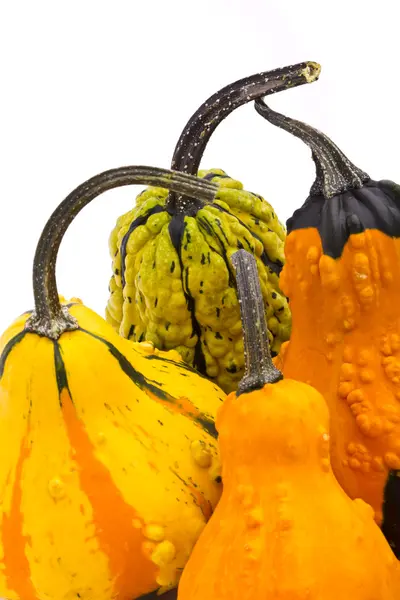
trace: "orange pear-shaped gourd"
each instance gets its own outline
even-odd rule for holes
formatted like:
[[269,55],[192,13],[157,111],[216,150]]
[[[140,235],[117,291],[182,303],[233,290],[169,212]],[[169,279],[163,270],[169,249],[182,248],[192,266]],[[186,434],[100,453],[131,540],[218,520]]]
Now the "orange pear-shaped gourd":
[[219,411],[217,422],[222,463],[224,488],[221,500],[196,545],[182,576],[178,592],[178,600],[355,600],[394,600],[400,598],[400,576],[398,562],[373,517],[373,509],[361,500],[351,500],[342,489],[332,473],[329,455],[329,420],[327,406],[321,394],[307,384],[283,378],[271,361],[255,260],[242,249],[232,257],[236,269],[241,307],[246,357],[246,373],[236,393],[231,393]]

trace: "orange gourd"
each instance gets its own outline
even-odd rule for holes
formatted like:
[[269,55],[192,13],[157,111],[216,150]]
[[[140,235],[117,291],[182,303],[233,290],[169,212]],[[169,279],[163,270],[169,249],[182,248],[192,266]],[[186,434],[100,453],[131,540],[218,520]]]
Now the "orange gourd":
[[219,411],[217,418],[224,487],[220,502],[200,537],[184,570],[178,590],[178,600],[376,600],[397,600],[400,596],[399,564],[373,517],[373,509],[361,500],[351,500],[339,485],[331,470],[329,455],[329,436],[328,409],[322,396],[310,385],[283,378],[271,361],[262,302],[255,261],[246,251],[240,250],[234,256],[243,321],[246,362],[246,373],[236,393],[231,393]]
[[255,107],[267,120],[297,136],[311,148],[317,172],[317,178],[304,205],[287,221],[288,235],[285,247],[286,263],[279,282],[290,303],[293,319],[292,335],[276,362],[286,377],[309,383],[325,396],[330,412],[332,437],[331,456],[333,470],[341,485],[352,498],[360,497],[374,507],[376,519],[400,559],[400,481],[398,477],[400,466],[400,187],[389,181],[375,181],[351,163],[336,146],[322,133],[301,122],[290,119],[271,110],[261,101]]

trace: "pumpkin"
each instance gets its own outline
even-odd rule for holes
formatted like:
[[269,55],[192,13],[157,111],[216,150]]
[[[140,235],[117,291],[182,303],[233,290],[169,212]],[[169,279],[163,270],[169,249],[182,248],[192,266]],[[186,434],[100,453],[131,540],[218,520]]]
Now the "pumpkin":
[[281,275],[281,287],[289,298],[293,319],[293,329],[289,343],[283,348],[279,362],[285,376],[309,383],[324,395],[331,413],[332,443],[331,450],[333,470],[341,485],[352,498],[360,497],[373,506],[376,518],[400,559],[400,481],[397,475],[400,463],[400,187],[390,181],[376,181],[352,164],[324,134],[303,123],[290,119],[271,110],[263,103],[257,103],[257,110],[270,122],[292,133],[311,147],[317,173],[317,178],[305,203],[287,222],[288,236],[285,247],[286,263]]
[[217,186],[186,175],[145,167],[129,167],[108,171],[87,181],[70,194],[53,214],[44,229],[37,248],[33,268],[35,311],[21,315],[1,337],[0,344],[0,596],[9,600],[73,600],[132,600],[155,590],[164,591],[176,585],[180,573],[199,534],[218,501],[221,489],[214,416],[225,395],[220,389],[187,366],[175,351],[157,352],[150,344],[132,343],[118,336],[110,325],[78,300],[60,304],[55,279],[56,256],[62,237],[76,214],[97,195],[116,186],[138,183],[160,185],[210,201]]
[[400,596],[400,573],[399,564],[379,528],[374,521],[372,508],[361,500],[350,500],[332,473],[329,457],[329,420],[327,406],[321,394],[305,383],[283,378],[281,374],[273,365],[269,353],[262,297],[254,257],[240,249],[233,258],[237,273],[243,319],[246,359],[246,373],[236,393],[230,394],[217,414],[217,421],[224,487],[220,502],[200,537],[184,570],[178,589],[178,600],[295,600],[306,599],[397,600]]
[[238,248],[245,248],[255,255],[259,264],[271,345],[274,355],[278,352],[282,342],[289,339],[291,320],[286,298],[280,290],[278,277],[284,261],[283,251],[285,232],[272,207],[262,197],[244,190],[240,182],[231,178],[221,169],[197,172],[208,139],[219,123],[234,109],[255,98],[318,79],[320,67],[314,63],[302,63],[297,65],[248,77],[224,88],[207,100],[189,120],[176,147],[172,163],[172,169],[198,175],[202,178],[218,183],[219,189],[214,202],[209,204],[155,188],[149,188],[138,196],[135,207],[119,219],[110,237],[110,251],[113,261],[113,275],[110,282],[110,294],[105,317],[123,337],[137,341],[150,341],[159,349],[176,349],[188,364],[215,381],[225,392],[235,389],[243,373],[244,364],[239,307],[230,256]]

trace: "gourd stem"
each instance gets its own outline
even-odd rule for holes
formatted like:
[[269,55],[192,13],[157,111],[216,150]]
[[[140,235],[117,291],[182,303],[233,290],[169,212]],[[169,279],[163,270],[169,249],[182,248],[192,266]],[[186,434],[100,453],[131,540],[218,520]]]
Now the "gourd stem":
[[[171,165],[172,169],[196,175],[207,144],[212,134],[220,123],[232,112],[237,108],[255,99],[317,80],[320,73],[320,65],[311,61],[256,74],[242,79],[223,88],[212,96],[195,112],[186,125],[179,139],[174,152]],[[179,204],[176,194],[170,194],[166,204],[179,210]]]
[[245,365],[245,373],[238,386],[237,395],[249,392],[255,389],[260,389],[268,383],[274,383],[283,378],[282,374],[273,364],[270,351],[264,304],[261,291],[256,261],[253,255],[242,249],[235,252],[231,257],[232,263],[236,271],[236,276],[242,323],[244,343]]
[[45,226],[38,243],[34,259],[33,270],[33,285],[35,305],[35,310],[26,323],[26,329],[56,340],[65,330],[73,330],[77,328],[77,323],[66,307],[60,305],[56,282],[56,260],[61,241],[70,224],[82,209],[94,199],[105,191],[118,187],[135,184],[158,186],[208,202],[213,200],[218,188],[216,184],[182,173],[146,166],[129,166],[106,171],[91,178],[71,192],[55,210]]
[[261,99],[256,99],[255,108],[258,113],[271,123],[296,136],[309,146],[312,151],[312,157],[316,166],[316,179],[310,191],[310,195],[323,195],[327,200],[348,190],[359,188],[370,179],[369,175],[354,165],[333,142],[324,133],[302,122],[293,119],[274,111]]

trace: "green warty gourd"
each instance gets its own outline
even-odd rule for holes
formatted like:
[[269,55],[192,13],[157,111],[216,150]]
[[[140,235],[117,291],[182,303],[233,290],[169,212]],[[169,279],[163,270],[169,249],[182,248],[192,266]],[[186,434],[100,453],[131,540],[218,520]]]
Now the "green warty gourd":
[[320,72],[314,62],[301,64],[252,76],[224,88],[203,104],[188,122],[176,147],[172,163],[172,169],[193,174],[218,184],[219,188],[213,203],[200,202],[185,196],[179,196],[160,188],[149,187],[138,196],[134,208],[119,218],[110,238],[109,245],[113,263],[113,272],[109,287],[110,294],[106,310],[106,318],[124,338],[152,342],[157,349],[176,349],[185,361],[206,376],[214,380],[226,393],[235,390],[244,372],[244,354],[239,303],[231,255],[242,247],[256,257],[265,308],[272,354],[277,354],[282,343],[290,338],[291,317],[286,298],[279,288],[279,275],[284,262],[285,230],[271,205],[260,196],[243,189],[243,185],[219,169],[199,170],[199,164],[208,140],[218,124],[235,108],[251,100],[315,80]]

